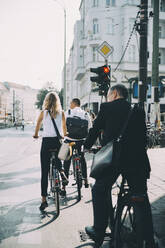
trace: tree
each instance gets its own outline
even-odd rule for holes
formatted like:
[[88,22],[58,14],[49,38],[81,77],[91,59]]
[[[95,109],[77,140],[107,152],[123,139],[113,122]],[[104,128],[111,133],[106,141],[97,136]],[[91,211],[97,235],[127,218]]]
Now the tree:
[[62,105],[63,103],[63,89],[61,89],[60,93],[57,89],[53,88],[54,87],[50,85],[52,84],[51,82],[49,83],[50,82],[46,83],[45,87],[40,90],[39,91],[37,95],[37,99],[36,103],[35,103],[38,109],[42,110],[43,100],[44,102],[45,97],[48,92],[55,91],[59,96],[61,103]]
[[58,93],[61,103],[63,109],[63,96],[64,92],[63,94],[64,91],[63,87],[60,92]]
[[51,91],[45,88],[43,88],[38,92],[37,96],[37,100],[36,103],[35,103],[38,109],[42,110],[42,108],[43,102],[47,93]]

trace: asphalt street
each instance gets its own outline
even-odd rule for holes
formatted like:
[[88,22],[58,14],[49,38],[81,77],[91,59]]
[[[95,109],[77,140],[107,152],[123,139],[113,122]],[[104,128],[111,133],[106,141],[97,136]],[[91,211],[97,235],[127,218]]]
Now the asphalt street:
[[[91,189],[82,189],[83,198],[79,203],[77,200],[77,194],[76,187],[72,185],[73,181],[73,177],[71,174],[69,184],[67,188],[67,197],[60,200],[61,210],[60,215],[58,219],[54,210],[54,202],[49,198],[49,206],[44,213],[39,212],[40,199],[40,159],[39,154],[40,150],[41,140],[33,140],[32,136],[34,127],[30,126],[23,131],[19,127],[17,130],[13,128],[0,130],[0,248],[70,248],[93,247],[93,242],[85,237],[83,242],[79,235],[86,225],[92,225],[93,221],[91,198]],[[148,183],[149,197],[152,204],[152,209],[154,221],[154,226],[161,248],[165,247],[165,233],[164,229],[165,217],[165,158],[164,156],[165,148],[159,149],[150,149],[148,152],[150,158],[152,169],[151,178]],[[87,154],[88,166],[88,173],[91,163],[92,155]],[[108,243],[106,240],[101,248],[109,248]],[[90,185],[94,182],[90,177]]]

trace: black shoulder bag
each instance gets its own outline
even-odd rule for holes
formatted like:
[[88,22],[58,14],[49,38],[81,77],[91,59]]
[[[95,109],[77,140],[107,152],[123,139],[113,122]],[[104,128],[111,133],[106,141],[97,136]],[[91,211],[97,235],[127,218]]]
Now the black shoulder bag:
[[118,166],[119,161],[121,153],[122,147],[122,139],[125,131],[127,127],[133,110],[131,108],[128,114],[128,117],[120,133],[117,138],[109,142],[104,146],[93,156],[93,160],[91,168],[90,177],[95,178],[93,179],[98,179],[109,173],[109,169],[112,167],[114,167]]

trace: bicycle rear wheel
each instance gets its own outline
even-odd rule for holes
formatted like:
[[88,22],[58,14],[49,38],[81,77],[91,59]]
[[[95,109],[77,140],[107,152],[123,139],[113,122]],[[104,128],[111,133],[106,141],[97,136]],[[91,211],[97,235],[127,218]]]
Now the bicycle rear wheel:
[[75,175],[76,173],[75,177],[76,175],[76,180],[78,195],[78,201],[82,200],[81,199],[81,195],[82,181],[82,176],[80,168],[80,162],[81,161],[77,160],[75,162]]
[[59,173],[57,169],[54,169],[54,185],[55,185],[53,194],[54,198],[54,200],[56,211],[57,217],[60,213],[60,178]]
[[143,221],[141,213],[139,209],[130,204],[129,205],[121,204],[121,205],[117,207],[116,214],[114,232],[114,248],[142,248],[144,247],[143,228]]

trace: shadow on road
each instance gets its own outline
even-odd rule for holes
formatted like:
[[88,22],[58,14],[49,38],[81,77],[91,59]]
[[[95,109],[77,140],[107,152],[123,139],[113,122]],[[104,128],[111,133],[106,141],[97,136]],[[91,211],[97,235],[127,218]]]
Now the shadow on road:
[[35,184],[40,182],[40,178],[32,178],[26,177],[28,178],[21,178],[19,182],[17,178],[17,180],[14,180],[10,182],[0,182],[0,189],[2,190],[6,190],[12,188],[12,189],[17,187],[21,187],[27,185]]
[[3,180],[10,180],[14,177],[18,178],[16,177],[23,174],[29,174],[34,173],[40,171],[40,166],[38,169],[38,167],[36,168],[29,168],[21,171],[20,169],[20,171],[5,173],[1,173],[0,175],[0,179]]
[[38,208],[40,201],[39,201],[35,199],[30,201],[24,202],[15,206],[11,208],[9,205],[1,207],[0,208],[0,243],[4,239],[8,238],[12,236],[16,236],[37,230],[43,228],[51,223],[58,217],[55,212],[56,211],[51,211],[45,212],[47,211],[40,212]]
[[89,243],[85,243],[81,245],[75,247],[73,248],[78,248],[89,247],[87,246],[91,247],[95,247],[94,244],[94,242],[87,242]]
[[[40,182],[40,178],[34,178],[26,177],[27,173],[28,174],[34,173],[40,171],[40,168],[29,168],[24,170],[15,172],[3,173],[0,174],[0,190],[6,190],[11,188],[20,187],[24,185],[34,184]],[[19,178],[17,177],[21,175],[25,175],[25,177],[21,177]]]

